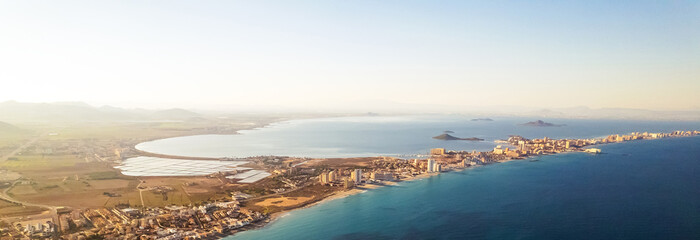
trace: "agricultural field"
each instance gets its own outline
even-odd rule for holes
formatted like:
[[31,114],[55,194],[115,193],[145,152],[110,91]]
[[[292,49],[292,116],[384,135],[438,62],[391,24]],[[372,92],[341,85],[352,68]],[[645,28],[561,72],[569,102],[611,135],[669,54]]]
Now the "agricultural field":
[[[249,116],[240,118],[214,118],[179,121],[107,122],[41,122],[11,123],[24,131],[7,134],[0,133],[0,170],[5,173],[13,173],[3,180],[7,196],[17,201],[52,206],[63,206],[77,209],[122,206],[150,206],[183,205],[230,198],[229,194],[231,186],[216,178],[196,177],[139,177],[125,176],[113,167],[127,158],[141,154],[133,150],[134,145],[144,141],[178,136],[215,133],[224,134],[231,134],[241,129],[248,129],[262,126],[268,122],[279,120],[279,117],[268,117]],[[46,210],[36,207],[26,207],[7,202],[0,204],[0,216],[23,216],[40,213]]]
[[32,215],[41,213],[45,211],[45,209],[36,207],[28,207],[20,205],[2,200],[0,200],[0,218],[12,217]]

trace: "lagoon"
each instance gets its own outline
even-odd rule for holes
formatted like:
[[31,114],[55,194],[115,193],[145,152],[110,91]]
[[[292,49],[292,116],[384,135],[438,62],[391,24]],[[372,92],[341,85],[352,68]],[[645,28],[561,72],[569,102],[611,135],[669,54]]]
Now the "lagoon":
[[[234,135],[202,135],[171,138],[141,143],[135,147],[141,150],[161,154],[197,157],[244,157],[268,155],[321,158],[330,157],[409,156],[427,153],[430,148],[442,147],[452,150],[483,151],[495,147],[494,140],[505,139],[514,134],[530,138],[591,138],[637,131],[666,132],[677,130],[700,129],[700,122],[675,122],[641,121],[565,119],[542,119],[548,122],[567,125],[562,127],[536,127],[522,126],[518,124],[538,120],[531,118],[492,118],[496,121],[470,121],[476,116],[450,115],[436,116],[402,116],[352,117],[294,120],[276,123],[260,129],[246,130]],[[484,139],[484,141],[449,141],[433,139],[432,137],[445,133],[443,131],[452,131],[451,135],[464,138],[475,137]]]

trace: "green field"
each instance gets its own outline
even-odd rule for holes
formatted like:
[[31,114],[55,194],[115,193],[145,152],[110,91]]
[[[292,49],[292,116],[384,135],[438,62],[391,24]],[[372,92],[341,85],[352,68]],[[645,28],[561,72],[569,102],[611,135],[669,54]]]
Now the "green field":
[[16,155],[12,160],[8,160],[0,163],[0,168],[5,168],[9,170],[20,172],[27,171],[34,171],[51,170],[60,167],[71,167],[76,165],[78,163],[85,161],[80,159],[74,155],[53,155],[49,156],[35,155]]

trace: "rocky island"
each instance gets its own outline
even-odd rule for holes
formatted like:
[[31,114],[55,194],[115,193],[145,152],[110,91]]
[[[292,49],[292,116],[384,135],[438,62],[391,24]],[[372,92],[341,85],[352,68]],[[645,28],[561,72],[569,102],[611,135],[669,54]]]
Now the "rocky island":
[[567,126],[564,124],[556,124],[545,122],[541,120],[537,120],[537,121],[520,124],[522,126],[541,127],[556,127]]
[[433,137],[433,139],[444,140],[457,140],[476,141],[482,141],[485,139],[475,138],[477,137],[465,138],[461,138],[453,136],[449,134],[445,133],[446,134],[443,134]]
[[471,119],[471,121],[494,121],[493,119],[487,118],[473,118],[475,119]]

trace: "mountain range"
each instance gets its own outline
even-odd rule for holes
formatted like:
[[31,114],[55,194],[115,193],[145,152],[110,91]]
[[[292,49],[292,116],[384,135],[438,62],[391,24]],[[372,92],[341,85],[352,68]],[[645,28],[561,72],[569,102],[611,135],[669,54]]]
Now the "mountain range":
[[104,121],[132,121],[169,120],[178,121],[194,119],[201,117],[199,113],[177,108],[160,110],[132,109],[127,109],[109,106],[96,107],[80,102],[39,103],[23,103],[12,101],[0,102],[0,121],[9,122],[75,122]]

